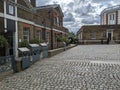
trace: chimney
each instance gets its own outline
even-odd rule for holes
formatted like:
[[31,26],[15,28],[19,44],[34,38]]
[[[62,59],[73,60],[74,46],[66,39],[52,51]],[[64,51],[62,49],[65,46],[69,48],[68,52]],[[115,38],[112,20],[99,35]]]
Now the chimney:
[[31,5],[34,7],[36,7],[36,0],[29,0],[31,1]]

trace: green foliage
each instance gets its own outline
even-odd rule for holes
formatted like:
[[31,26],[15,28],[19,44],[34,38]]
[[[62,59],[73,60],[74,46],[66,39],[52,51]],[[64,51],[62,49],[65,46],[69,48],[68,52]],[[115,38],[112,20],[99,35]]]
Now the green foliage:
[[25,41],[19,42],[19,47],[29,47],[29,42],[27,40],[23,40]]
[[69,41],[68,38],[64,36],[57,36],[56,40],[57,38],[57,42],[66,42],[68,45]]
[[69,41],[67,37],[62,37],[62,41],[65,42],[67,43],[65,44],[69,44]]
[[57,42],[62,42],[62,36],[57,36],[56,40],[57,38]]
[[74,32],[70,32],[69,35],[70,43],[75,43],[76,41],[76,36]]
[[38,44],[43,42],[42,38],[41,40],[37,39],[34,39],[29,42],[32,44]]
[[69,35],[70,38],[75,39],[76,37],[75,33],[74,32],[70,32]]
[[7,40],[4,36],[0,35],[0,48],[5,48],[9,46],[7,45],[9,45]]

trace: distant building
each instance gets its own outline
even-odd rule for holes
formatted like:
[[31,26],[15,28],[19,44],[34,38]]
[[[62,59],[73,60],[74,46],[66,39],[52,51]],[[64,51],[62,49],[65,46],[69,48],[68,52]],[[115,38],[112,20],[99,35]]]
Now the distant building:
[[88,25],[82,26],[78,32],[77,31],[77,36],[79,40],[80,43],[85,44],[93,44],[108,43],[120,43],[120,6],[116,6],[112,7],[105,9],[101,12],[100,19],[101,23],[100,21],[100,25]]
[[100,17],[101,19],[100,18],[101,24],[102,25],[116,25],[120,24],[120,5],[116,6],[104,9],[101,13]]
[[13,54],[17,56],[17,52],[18,44],[23,41],[26,40],[29,42],[34,39],[41,39],[49,44],[49,49],[53,49],[58,47],[57,46],[56,37],[59,35],[66,36],[67,38],[68,33],[68,29],[64,28],[63,25],[63,16],[64,16],[61,9],[59,5],[50,5],[46,6],[36,7],[36,0],[1,0],[0,3],[0,35],[4,35],[8,40],[9,44],[9,48],[11,52],[11,54]]

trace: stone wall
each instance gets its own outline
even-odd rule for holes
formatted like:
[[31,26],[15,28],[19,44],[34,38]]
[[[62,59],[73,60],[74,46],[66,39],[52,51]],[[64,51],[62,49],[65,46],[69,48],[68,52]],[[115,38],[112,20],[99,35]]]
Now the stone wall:
[[[91,26],[84,26],[78,31],[77,36],[79,36],[82,32],[82,40],[78,40],[81,42],[79,43],[86,44],[98,44],[96,43],[100,44],[102,39],[104,42],[107,40],[107,33],[109,30],[113,30],[113,40],[114,40],[118,43],[119,40],[120,42],[120,25],[93,25]],[[96,38],[93,39],[91,36],[92,33],[96,33]]]

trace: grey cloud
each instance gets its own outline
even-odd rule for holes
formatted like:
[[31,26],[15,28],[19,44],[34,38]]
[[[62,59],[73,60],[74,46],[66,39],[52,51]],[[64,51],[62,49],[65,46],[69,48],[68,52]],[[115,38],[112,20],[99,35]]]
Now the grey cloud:
[[[54,4],[56,3],[61,5],[63,7],[61,7],[64,14],[64,22],[63,22],[65,27],[66,27],[71,31],[72,31],[76,32],[80,27],[81,26],[84,24],[93,24],[97,23],[98,24],[100,23],[100,19],[99,15],[102,10],[108,7],[112,7],[111,6],[119,4],[120,0],[74,0],[72,1],[70,0],[70,2],[66,2],[66,0],[65,0],[62,2],[61,2],[58,0],[37,0],[37,5],[41,5],[39,6],[49,4]],[[97,11],[98,10],[100,11]]]
[[70,21],[74,22],[75,20],[72,14],[70,13],[66,13],[64,19],[65,22],[72,22]]
[[45,5],[51,1],[49,0],[36,0],[36,2],[37,6],[41,6]]
[[103,3],[111,1],[112,0],[92,0],[93,3]]
[[99,23],[99,19],[98,21],[99,17],[95,16],[97,17],[92,17],[84,18],[81,22],[84,24],[90,24]]
[[91,4],[87,4],[89,5],[82,7],[78,8],[80,7],[76,8],[75,13],[80,15],[81,16],[89,16],[89,13],[91,13],[95,12],[95,6],[94,8]]
[[68,7],[73,8],[74,4],[75,3],[71,2],[68,4]]

